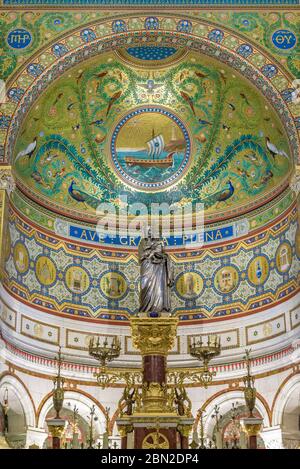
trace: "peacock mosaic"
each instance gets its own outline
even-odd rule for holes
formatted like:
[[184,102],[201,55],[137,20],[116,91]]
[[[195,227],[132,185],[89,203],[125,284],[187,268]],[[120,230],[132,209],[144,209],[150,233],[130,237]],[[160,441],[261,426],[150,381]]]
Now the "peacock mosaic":
[[249,83],[223,64],[191,51],[173,65],[171,53],[163,67],[137,69],[137,64],[123,63],[113,51],[87,61],[61,76],[34,104],[20,130],[15,150],[14,167],[22,191],[47,206],[50,200],[54,210],[63,213],[74,214],[82,218],[94,215],[98,204],[109,201],[119,208],[121,198],[126,197],[129,204],[140,202],[145,204],[165,202],[176,207],[191,202],[201,203],[209,215],[234,209],[240,213],[262,203],[284,184],[292,168],[290,151],[282,124],[272,108]]
[[[40,309],[54,312],[102,319],[125,320],[129,315],[137,312],[139,303],[139,268],[136,251],[97,248],[76,244],[37,229],[11,210],[9,226],[10,248],[6,249],[4,286],[13,296]],[[229,315],[238,315],[248,312],[255,312],[274,305],[296,294],[299,289],[299,255],[296,251],[295,240],[297,234],[297,213],[295,205],[284,217],[280,217],[267,228],[234,242],[221,244],[196,251],[180,250],[170,251],[175,268],[175,286],[172,293],[172,307],[174,314],[179,315],[181,320],[214,319]]]
[[[0,58],[0,72],[3,79],[8,79],[30,56],[35,54],[37,50],[64,34],[73,29],[98,20],[106,18],[110,19],[110,29],[126,30],[126,13],[130,14],[130,9],[114,22],[115,8],[107,8],[90,11],[83,8],[76,11],[55,11],[31,10],[29,5],[21,12],[15,11],[14,7],[1,12],[0,22],[2,34],[1,43],[4,53]],[[280,7],[261,10],[258,5],[251,10],[240,11],[228,9],[221,11],[217,9],[190,10],[186,5],[185,14],[190,20],[184,24],[179,24],[178,28],[193,32],[197,31],[199,18],[220,28],[228,27],[269,51],[288,70],[296,76],[299,72],[299,48],[295,39],[299,26],[299,21],[296,10],[284,10]],[[166,19],[158,18],[158,26],[167,29],[172,25],[176,30],[177,24],[172,14]],[[251,55],[253,51],[250,45],[245,48],[244,54]],[[136,29],[143,26],[143,21],[134,20]],[[13,31],[23,31],[23,35],[19,37],[13,37]],[[19,8],[22,2],[18,1]],[[284,32],[288,34],[285,39]]]

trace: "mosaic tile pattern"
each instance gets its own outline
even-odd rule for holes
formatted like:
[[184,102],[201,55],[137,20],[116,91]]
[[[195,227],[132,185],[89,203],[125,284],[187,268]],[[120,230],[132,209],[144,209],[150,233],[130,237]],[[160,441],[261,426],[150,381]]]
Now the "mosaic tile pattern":
[[66,6],[71,7],[75,5],[79,5],[83,6],[88,5],[115,5],[136,6],[141,5],[145,6],[152,5],[165,5],[169,6],[192,5],[226,5],[230,6],[237,5],[255,5],[259,6],[264,5],[297,5],[297,0],[170,0],[172,1],[164,0],[3,0],[3,5],[38,5],[61,6]]

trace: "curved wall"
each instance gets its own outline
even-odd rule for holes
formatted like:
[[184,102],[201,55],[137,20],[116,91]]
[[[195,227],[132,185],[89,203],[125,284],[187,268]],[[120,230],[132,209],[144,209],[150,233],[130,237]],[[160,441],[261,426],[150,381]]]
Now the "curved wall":
[[[59,314],[106,320],[125,321],[128,315],[137,313],[139,305],[139,267],[137,257],[137,246],[126,249],[106,246],[98,246],[85,240],[78,241],[67,239],[33,225],[31,221],[19,214],[11,205],[7,244],[3,285],[13,296],[41,310]],[[175,286],[172,293],[172,304],[173,314],[177,314],[182,321],[225,318],[260,311],[282,302],[298,292],[299,252],[296,252],[297,210],[293,203],[285,212],[261,229],[251,230],[249,234],[221,242],[209,239],[202,249],[169,248],[175,272]],[[209,233],[223,233],[236,222],[229,222],[225,228],[210,228]],[[244,226],[249,222],[244,219],[239,223]]]

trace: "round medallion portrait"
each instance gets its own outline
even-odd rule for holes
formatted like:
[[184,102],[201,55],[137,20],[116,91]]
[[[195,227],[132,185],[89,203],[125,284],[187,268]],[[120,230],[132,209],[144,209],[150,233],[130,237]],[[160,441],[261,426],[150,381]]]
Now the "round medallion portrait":
[[277,268],[280,273],[284,273],[288,271],[290,269],[292,261],[292,248],[290,244],[286,242],[285,242],[281,244],[277,250],[276,255],[276,264]]
[[268,277],[269,273],[269,264],[267,258],[263,256],[258,256],[251,261],[248,268],[248,277],[250,282],[255,285],[259,285],[264,283]]
[[180,275],[176,283],[176,290],[180,296],[186,299],[190,299],[195,298],[200,295],[203,288],[203,281],[201,277],[198,273],[194,272],[187,272]]
[[87,291],[90,285],[90,282],[89,277],[87,273],[83,268],[75,266],[74,266],[67,268],[66,275],[66,282],[67,286],[73,293],[77,293],[78,294],[83,293]]
[[109,272],[104,274],[101,278],[100,283],[100,287],[105,296],[111,299],[120,299],[125,293],[127,289],[126,279],[120,274],[116,272]]
[[215,276],[215,288],[219,291],[223,293],[228,293],[235,289],[238,283],[238,278],[239,278],[237,269],[235,267],[231,266],[225,266],[218,270],[218,271]]
[[55,265],[52,260],[45,256],[40,256],[36,263],[36,275],[39,281],[42,285],[48,286],[54,283],[54,282],[56,278],[56,269]]
[[26,247],[21,242],[17,242],[14,248],[14,260],[16,268],[17,269],[19,273],[23,273],[27,271],[29,266],[29,255]]
[[114,130],[111,141],[111,156],[113,165],[122,180],[133,187],[148,191],[161,190],[173,184],[181,178],[187,169],[191,152],[191,144],[188,132],[181,120],[174,114],[163,108],[157,107],[147,107],[134,110],[121,119]]

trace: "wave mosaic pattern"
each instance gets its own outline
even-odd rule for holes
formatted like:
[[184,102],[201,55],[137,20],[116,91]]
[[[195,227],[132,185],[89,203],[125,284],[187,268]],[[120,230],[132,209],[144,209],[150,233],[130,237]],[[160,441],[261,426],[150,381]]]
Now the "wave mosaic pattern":
[[[139,284],[139,268],[136,251],[101,249],[79,245],[39,231],[12,212],[7,236],[4,284],[6,289],[20,300],[47,311],[103,319],[126,320],[127,315],[137,313]],[[241,240],[196,251],[179,250],[171,253],[175,268],[175,285],[172,295],[173,314],[178,314],[182,320],[213,318],[258,311],[282,301],[297,293],[299,278],[299,252],[296,254],[295,241],[298,232],[295,207],[289,214],[264,230]]]

